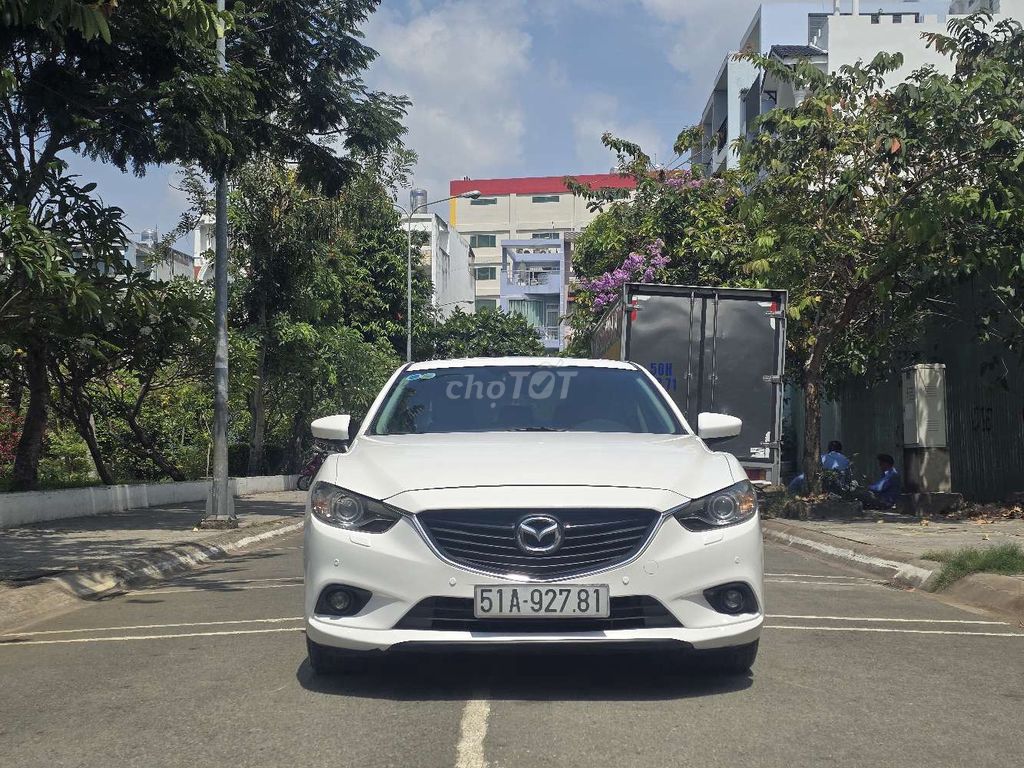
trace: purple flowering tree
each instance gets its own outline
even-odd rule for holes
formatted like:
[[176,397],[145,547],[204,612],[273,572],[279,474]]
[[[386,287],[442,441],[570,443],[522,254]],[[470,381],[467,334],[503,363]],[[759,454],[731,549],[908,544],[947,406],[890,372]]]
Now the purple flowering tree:
[[663,253],[664,241],[659,238],[648,244],[644,250],[631,252],[620,266],[593,279],[583,279],[579,281],[579,288],[593,295],[592,307],[595,312],[601,310],[620,296],[623,285],[630,283],[651,283],[668,264],[671,259]]

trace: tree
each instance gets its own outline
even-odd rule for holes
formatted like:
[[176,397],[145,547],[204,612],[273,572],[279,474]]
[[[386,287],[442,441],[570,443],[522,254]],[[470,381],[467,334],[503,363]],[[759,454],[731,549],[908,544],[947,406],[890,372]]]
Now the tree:
[[542,355],[544,351],[536,330],[525,317],[499,310],[483,309],[473,314],[464,313],[459,307],[444,321],[427,318],[414,333],[415,359],[422,360],[474,357],[537,356]]
[[[708,179],[686,170],[656,170],[647,155],[636,144],[605,134],[602,143],[617,153],[619,167],[636,181],[636,193],[628,200],[622,198],[620,190],[592,190],[570,181],[570,189],[589,198],[591,207],[602,211],[583,231],[574,243],[573,267],[579,283],[570,320],[574,330],[569,352],[584,356],[589,355],[590,333],[609,302],[618,297],[625,282],[659,282],[696,285],[727,285],[751,281],[738,269],[748,252],[747,231],[733,213],[743,191],[734,173]],[[677,149],[681,154],[693,136],[688,130],[680,136]]]
[[[13,237],[22,253],[72,252],[59,229],[48,233],[46,209],[83,200],[93,188],[86,184],[64,199],[54,198],[71,190],[61,179],[65,153],[76,151],[141,175],[150,163],[195,162],[208,173],[239,167],[257,151],[292,160],[299,177],[335,191],[360,170],[360,157],[378,154],[393,146],[404,131],[401,121],[408,100],[368,89],[359,76],[377,54],[361,42],[359,29],[378,0],[263,0],[233,4],[229,13],[219,14],[204,0],[140,0],[136,2],[56,0],[4,0],[0,16],[0,145],[0,216],[23,225]],[[34,482],[47,411],[48,338],[39,335],[23,359],[29,398],[14,484],[29,488]],[[23,306],[50,306],[52,302],[36,300],[60,292],[92,272],[78,269],[67,279],[59,268],[52,282],[49,271],[25,273],[11,293]],[[104,253],[111,272],[124,271],[116,251],[123,245],[123,231],[107,233],[112,239],[100,243],[98,230],[88,240],[87,250]],[[231,27],[228,73],[218,70],[213,41],[227,27]],[[80,285],[84,297],[91,289]]]
[[992,280],[996,296],[1020,296],[1022,187],[1020,167],[1024,160],[1020,106],[1024,93],[1024,36],[1015,21],[991,25],[985,16],[950,22],[951,36],[931,36],[930,43],[957,60],[952,77],[924,67],[890,92],[883,90],[884,77],[903,63],[900,54],[881,54],[827,76],[805,62],[791,69],[766,56],[742,54],[775,76],[809,89],[804,101],[792,109],[774,109],[762,118],[758,135],[740,143],[742,173],[750,190],[740,203],[741,219],[755,235],[744,267],[749,275],[790,291],[788,338],[791,368],[804,393],[805,417],[803,468],[811,491],[819,488],[820,402],[832,386],[850,376],[874,372],[927,315],[930,296],[941,295],[949,283],[976,273]]
[[[236,174],[230,214],[235,234],[232,252],[235,296],[234,322],[254,344],[255,368],[249,391],[250,425],[248,471],[256,474],[263,465],[268,419],[281,415],[286,403],[292,410],[284,415],[290,431],[289,446],[303,439],[314,403],[304,396],[315,389],[313,382],[331,380],[338,358],[324,358],[324,350],[335,350],[334,336],[350,337],[349,331],[378,350],[404,343],[405,239],[383,183],[375,175],[380,169],[374,161],[335,197],[300,184],[296,172],[267,157],[251,163]],[[276,414],[269,413],[265,402],[273,390]],[[414,307],[418,310],[428,298],[419,290]]]

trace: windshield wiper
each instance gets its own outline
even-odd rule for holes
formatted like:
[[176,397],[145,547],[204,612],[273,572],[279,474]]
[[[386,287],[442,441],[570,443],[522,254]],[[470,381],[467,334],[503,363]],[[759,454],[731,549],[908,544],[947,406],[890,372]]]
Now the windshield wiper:
[[518,432],[563,432],[567,431],[566,429],[542,426],[535,426],[533,427],[523,427],[510,429],[509,431]]

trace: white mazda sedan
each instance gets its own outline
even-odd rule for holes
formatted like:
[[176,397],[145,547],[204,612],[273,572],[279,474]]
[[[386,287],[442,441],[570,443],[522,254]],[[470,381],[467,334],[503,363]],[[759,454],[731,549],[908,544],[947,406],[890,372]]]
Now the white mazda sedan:
[[628,650],[683,650],[723,671],[743,674],[753,665],[763,620],[762,546],[756,494],[735,456],[709,449],[707,444],[739,433],[740,420],[724,414],[700,413],[696,435],[654,377],[636,365],[611,361],[546,358],[502,358],[422,362],[403,366],[389,381],[357,429],[344,414],[316,420],[311,427],[316,438],[332,442],[336,451],[323,463],[311,490],[305,528],[305,616],[309,663],[317,674],[349,667],[372,655],[415,649],[606,647]]

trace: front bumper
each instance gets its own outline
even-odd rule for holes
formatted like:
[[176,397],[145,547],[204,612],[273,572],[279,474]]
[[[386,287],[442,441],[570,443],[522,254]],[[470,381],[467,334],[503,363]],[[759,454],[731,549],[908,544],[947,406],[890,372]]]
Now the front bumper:
[[[762,546],[759,519],[714,532],[689,532],[670,517],[665,517],[646,549],[634,560],[614,568],[580,578],[559,580],[558,584],[608,584],[610,597],[649,596],[659,601],[678,620],[680,627],[571,632],[512,632],[394,629],[418,602],[431,597],[473,598],[475,585],[503,583],[499,577],[481,575],[443,561],[433,553],[409,519],[403,519],[385,534],[355,534],[325,525],[307,514],[305,541],[305,617],[308,637],[318,644],[359,651],[381,651],[441,646],[573,645],[675,643],[681,647],[700,650],[742,645],[758,640],[763,622]],[[315,613],[315,603],[322,589],[335,583],[369,590],[373,597],[355,617],[336,617]],[[746,582],[757,597],[759,612],[731,616],[714,611],[703,596],[704,589],[731,582]]]

